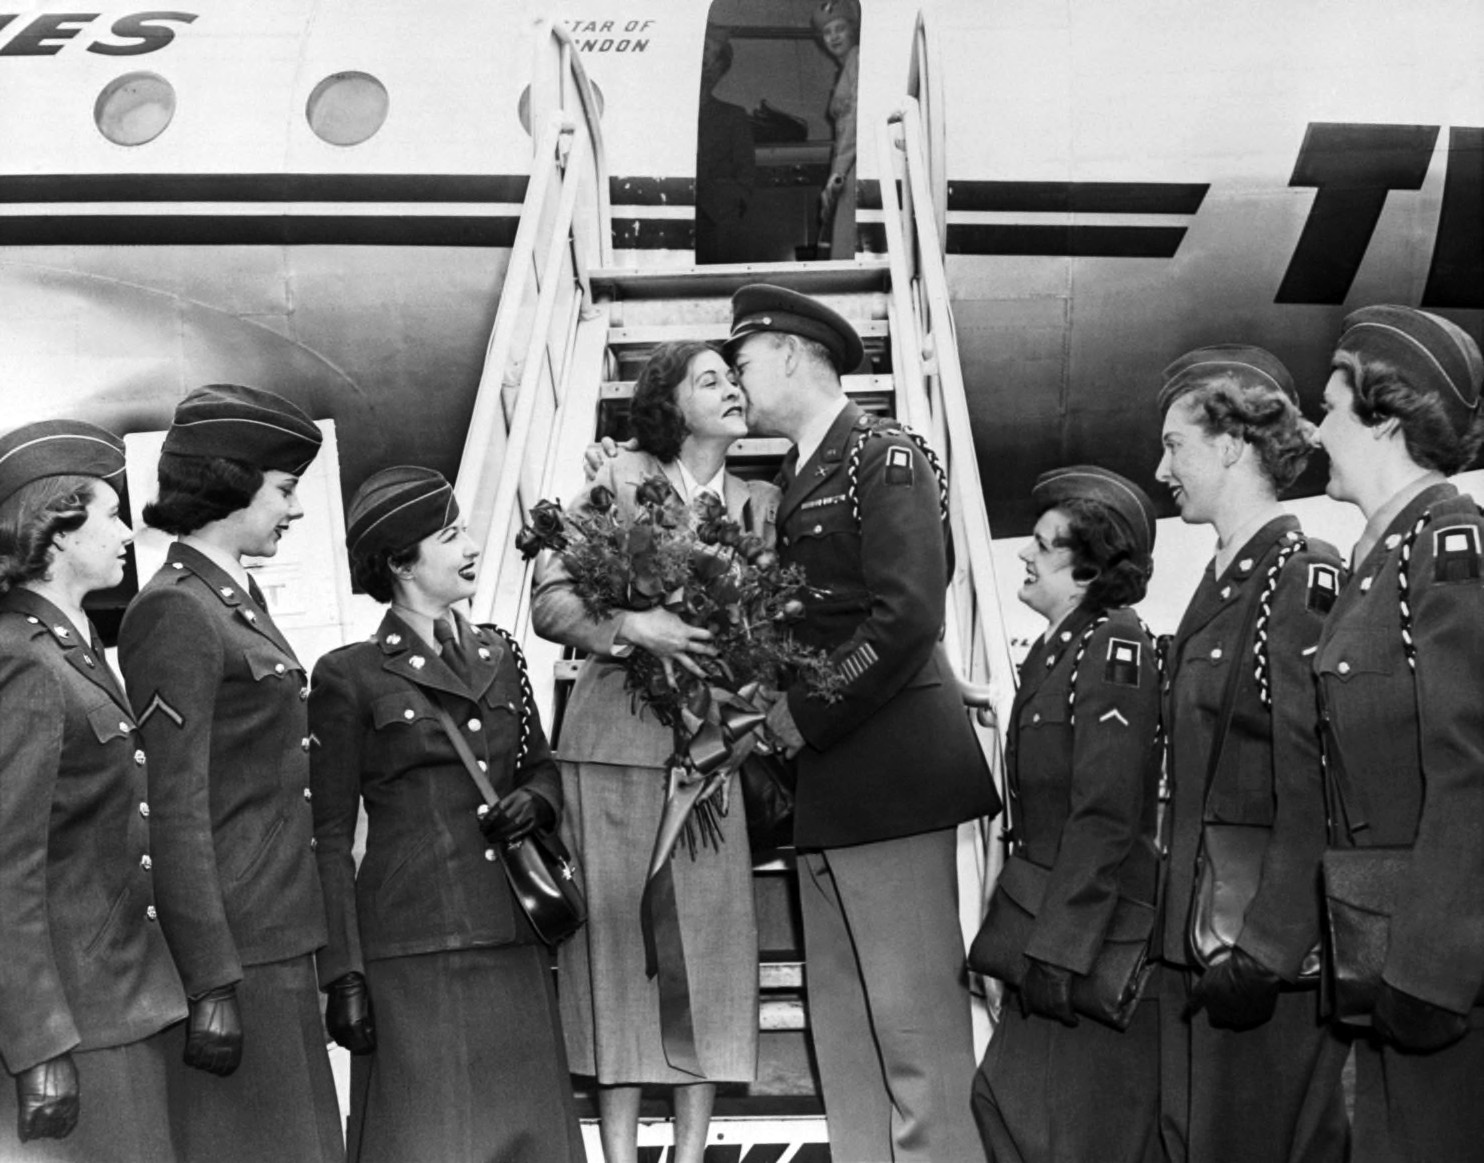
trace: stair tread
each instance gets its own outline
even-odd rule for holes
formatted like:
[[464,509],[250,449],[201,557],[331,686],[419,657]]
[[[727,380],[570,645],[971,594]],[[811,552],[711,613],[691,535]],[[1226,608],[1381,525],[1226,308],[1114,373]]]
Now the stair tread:
[[731,294],[750,283],[765,282],[813,295],[883,290],[889,282],[889,264],[885,260],[843,261],[760,264],[727,264],[697,267],[665,268],[606,268],[590,271],[589,278],[597,296],[605,292],[626,298],[665,298]]

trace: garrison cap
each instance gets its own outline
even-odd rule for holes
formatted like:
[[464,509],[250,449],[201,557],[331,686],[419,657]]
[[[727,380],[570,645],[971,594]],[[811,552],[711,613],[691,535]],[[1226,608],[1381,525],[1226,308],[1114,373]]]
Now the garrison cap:
[[403,549],[448,526],[458,519],[459,509],[451,484],[438,471],[416,466],[394,466],[375,473],[358,488],[348,507],[346,547],[354,558],[382,551]]
[[47,420],[24,425],[0,438],[0,503],[28,484],[47,477],[76,475],[97,478],[109,482],[122,497],[124,490],[125,445],[115,434],[89,422],[74,420]]
[[1199,348],[1184,354],[1166,367],[1162,374],[1163,383],[1158,396],[1159,411],[1162,416],[1176,400],[1217,376],[1224,375],[1234,377],[1240,386],[1247,389],[1264,388],[1279,390],[1297,406],[1299,399],[1291,374],[1278,358],[1263,348],[1241,344],[1221,344]]
[[1356,310],[1344,319],[1337,351],[1351,352],[1364,360],[1379,360],[1391,364],[1412,388],[1420,393],[1436,395],[1444,405],[1454,429],[1461,433],[1468,428],[1478,409],[1484,365],[1478,344],[1463,329],[1442,317],[1403,305],[1377,305]]
[[196,457],[220,457],[240,461],[262,469],[301,475],[317,455],[323,436],[313,421],[297,405],[271,391],[231,384],[212,384],[193,390],[178,404],[161,452]]
[[766,332],[794,334],[819,342],[827,349],[837,373],[843,375],[854,371],[864,359],[864,347],[853,326],[837,312],[809,296],[784,288],[767,284],[751,284],[738,290],[732,298],[733,318],[731,333],[723,348],[729,360],[741,341],[751,335]]
[[822,33],[825,26],[833,20],[844,19],[855,29],[858,36],[861,25],[861,12],[858,0],[822,0],[810,15],[811,24],[816,34]]
[[1093,501],[1105,506],[1131,537],[1135,553],[1147,563],[1152,554],[1156,530],[1156,514],[1151,500],[1141,488],[1116,472],[1094,465],[1076,465],[1056,469],[1040,474],[1032,489],[1033,501],[1044,511],[1070,499]]

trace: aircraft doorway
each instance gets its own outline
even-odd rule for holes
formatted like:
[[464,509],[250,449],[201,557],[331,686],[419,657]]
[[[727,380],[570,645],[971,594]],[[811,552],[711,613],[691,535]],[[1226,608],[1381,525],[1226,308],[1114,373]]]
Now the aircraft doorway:
[[[698,119],[696,174],[696,263],[778,262],[817,258],[853,258],[855,253],[855,115],[860,8],[855,0],[713,0],[706,29]],[[828,189],[827,213],[822,214],[822,195]]]

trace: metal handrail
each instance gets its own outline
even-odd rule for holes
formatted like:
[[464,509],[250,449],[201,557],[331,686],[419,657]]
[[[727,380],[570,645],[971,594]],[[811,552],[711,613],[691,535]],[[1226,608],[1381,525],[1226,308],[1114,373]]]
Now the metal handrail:
[[925,160],[930,178],[928,185],[939,239],[946,239],[947,179],[947,140],[945,119],[946,107],[941,69],[933,68],[931,62],[940,58],[935,22],[929,21],[926,11],[918,10],[912,40],[913,48],[909,69],[907,95],[918,103],[927,133]]
[[[560,46],[560,76],[572,78],[578,97],[593,158],[599,232],[599,257],[601,267],[612,266],[611,210],[606,152],[595,94],[571,33],[558,22],[542,20],[548,30],[548,36]],[[538,51],[541,42],[538,34]]]

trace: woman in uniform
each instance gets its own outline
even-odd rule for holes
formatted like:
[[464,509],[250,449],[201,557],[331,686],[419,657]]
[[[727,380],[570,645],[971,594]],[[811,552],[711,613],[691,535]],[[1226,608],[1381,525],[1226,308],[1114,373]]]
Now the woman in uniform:
[[823,0],[811,15],[811,24],[818,41],[839,67],[826,110],[834,132],[828,174],[820,199],[820,241],[823,258],[854,259],[856,248],[856,186],[857,118],[861,13],[858,0]]
[[160,921],[189,999],[189,1018],[177,1031],[171,1063],[171,1115],[177,1151],[186,1160],[343,1160],[341,1123],[321,1022],[313,955],[326,939],[323,901],[312,849],[306,675],[243,565],[242,556],[272,557],[284,533],[303,513],[296,496],[297,482],[320,448],[320,430],[297,406],[269,391],[215,384],[189,393],[178,405],[159,459],[157,497],[142,511],[146,523],[180,538],[125,614],[120,637],[120,662],[150,758],[149,806]]
[[84,421],[48,421],[23,426],[0,439],[0,844],[0,908],[5,952],[0,957],[0,1054],[16,1088],[0,1087],[0,1158],[34,1160],[173,1160],[167,1113],[165,1029],[186,1015],[185,999],[156,917],[147,820],[145,760],[132,711],[82,605],[86,595],[121,583],[131,531],[119,516],[125,451],[117,436]]
[[[1217,551],[1181,620],[1169,654],[1165,723],[1173,797],[1163,956],[1173,969],[1162,982],[1162,1133],[1168,1157],[1178,1163],[1343,1159],[1348,1143],[1340,1081],[1344,1049],[1319,1023],[1316,990],[1300,986],[1300,974],[1318,939],[1317,867],[1325,839],[1324,801],[1311,667],[1314,646],[1339,584],[1341,564],[1332,547],[1307,539],[1277,500],[1307,463],[1312,426],[1301,417],[1291,377],[1279,360],[1260,348],[1230,345],[1193,350],[1166,368],[1158,403],[1165,417],[1157,478],[1172,488],[1183,521],[1215,527]],[[1247,870],[1257,887],[1232,947],[1201,973],[1187,936],[1204,831],[1220,825],[1261,829],[1260,868]],[[1231,690],[1229,718],[1221,712]]]
[[1155,517],[1152,504],[1140,488],[1109,470],[1079,465],[1042,474],[1032,493],[1039,515],[1031,542],[1019,553],[1027,572],[1017,597],[1047,620],[1047,628],[1022,663],[1007,753],[1007,784],[1013,802],[1016,852],[1048,872],[1047,889],[1027,948],[1024,987],[1010,995],[975,1079],[973,1105],[987,1157],[995,1163],[1044,1163],[1096,1159],[1137,1162],[1157,1158],[1158,1010],[1152,999],[1138,1005],[1127,1031],[1119,1032],[1073,1012],[1072,983],[1091,969],[1120,896],[1153,904],[1158,861],[1155,830],[1160,762],[1158,731],[1160,692],[1154,644],[1130,605],[1143,599],[1151,572]]
[[[665,799],[667,761],[674,748],[673,734],[649,713],[637,713],[618,657],[638,646],[666,660],[711,653],[710,632],[690,625],[663,607],[618,613],[599,623],[589,618],[559,557],[549,554],[538,574],[532,609],[532,625],[544,637],[588,652],[569,700],[559,745],[570,836],[582,859],[590,923],[560,950],[561,1007],[573,1069],[598,1079],[603,1148],[608,1163],[632,1163],[635,1158],[641,1085],[664,1084],[675,1088],[677,1160],[700,1163],[717,1081],[751,1082],[757,1065],[757,948],[749,847],[741,796],[731,796],[730,812],[720,817],[722,844],[679,853],[671,861],[694,1033],[695,1061],[676,1063],[668,1051],[657,983],[646,976],[640,906],[649,860]],[[629,417],[639,448],[604,460],[578,506],[591,507],[597,495],[625,516],[637,511],[636,493],[645,479],[661,475],[686,503],[707,491],[723,502],[729,516],[771,547],[778,492],[772,485],[742,481],[724,471],[727,448],[747,431],[746,400],[725,360],[707,343],[677,342],[659,346],[638,375]]]
[[1339,844],[1411,847],[1410,871],[1396,887],[1389,948],[1369,1037],[1356,1040],[1355,1158],[1359,1163],[1477,1158],[1484,1147],[1484,1106],[1478,1099],[1484,1071],[1484,1009],[1478,1005],[1484,973],[1484,707],[1479,694],[1484,688],[1484,521],[1474,501],[1445,480],[1472,462],[1484,433],[1479,414],[1482,357],[1475,341],[1448,320],[1407,307],[1375,305],[1347,316],[1324,393],[1324,417],[1315,439],[1330,459],[1329,496],[1356,505],[1366,517],[1351,576],[1328,619],[1315,656]]
[[[555,827],[562,803],[560,782],[534,704],[521,653],[512,638],[493,625],[473,625],[455,610],[474,593],[477,548],[463,527],[450,483],[433,470],[404,466],[378,471],[359,488],[348,509],[347,537],[352,573],[361,589],[390,606],[373,638],[327,654],[316,666],[310,704],[315,828],[331,938],[319,959],[319,976],[328,993],[327,1029],[352,1054],[348,1157],[358,1163],[423,1159],[451,1163],[582,1163],[583,1155],[548,954],[517,902],[498,862],[501,843]],[[438,716],[446,710],[501,798],[491,812]],[[364,859],[357,874],[352,848],[361,804],[369,820]]]

